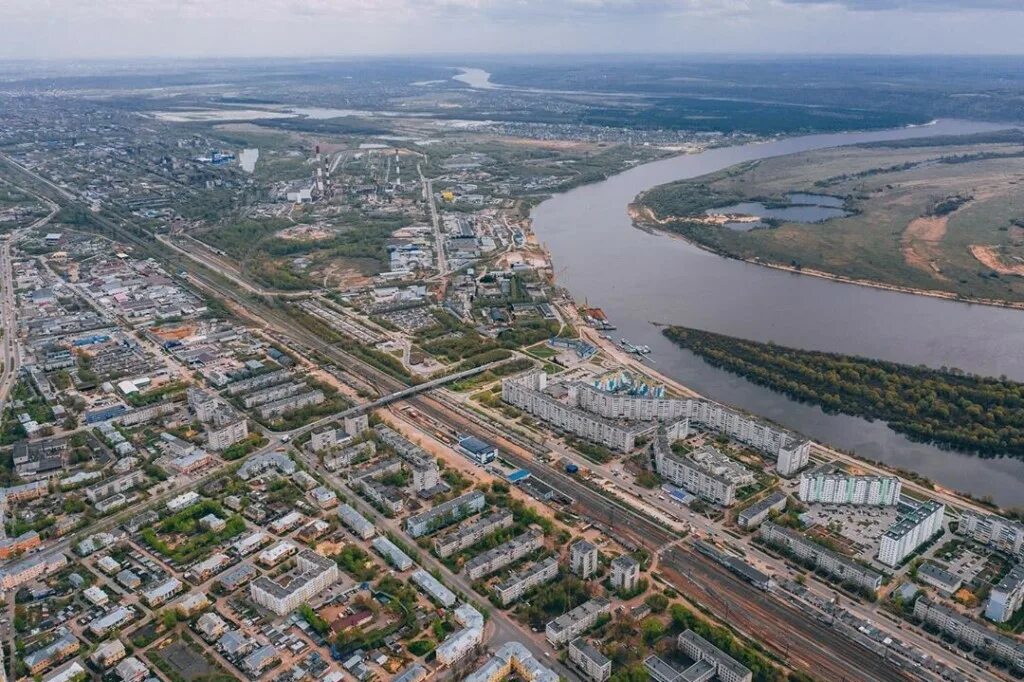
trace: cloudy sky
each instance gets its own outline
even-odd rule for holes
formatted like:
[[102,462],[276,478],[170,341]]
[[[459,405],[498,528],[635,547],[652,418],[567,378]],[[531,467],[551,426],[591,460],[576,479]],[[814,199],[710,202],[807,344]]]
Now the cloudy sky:
[[586,52],[916,53],[943,54],[1024,53],[1024,0],[0,0],[0,58],[83,58],[177,56],[334,56],[368,54]]

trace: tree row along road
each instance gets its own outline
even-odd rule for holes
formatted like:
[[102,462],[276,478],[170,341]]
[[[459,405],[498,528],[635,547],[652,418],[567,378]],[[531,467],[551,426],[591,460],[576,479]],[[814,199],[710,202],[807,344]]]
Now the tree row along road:
[[[680,558],[672,565],[684,575],[700,573],[708,588],[698,588],[692,581],[676,580],[673,585],[684,595],[698,601],[707,597],[707,589],[736,605],[734,616],[742,611],[769,624],[760,634],[763,644],[789,659],[793,665],[817,677],[827,671],[826,679],[841,680],[848,674],[859,674],[858,679],[883,681],[910,679],[891,663],[840,636],[817,625],[797,610],[736,579],[722,569],[707,566],[707,561],[691,550],[680,547]],[[466,416],[461,407],[447,404],[426,396],[418,396],[407,401],[434,418],[496,444],[513,464],[528,468],[543,482],[568,492],[589,515],[600,520],[609,519],[608,527],[634,536],[644,544],[664,545],[677,539],[674,535],[631,508],[611,500],[549,466],[536,461],[533,453],[508,439],[503,433]],[[290,318],[261,301],[242,295],[218,277],[200,266],[190,279],[214,295],[232,302],[257,322],[271,326],[280,334],[315,351],[371,384],[383,395],[409,388],[397,379],[328,344]],[[154,249],[155,236],[127,223],[120,225],[102,215],[92,214],[91,218],[116,236],[166,261],[166,254]],[[32,177],[56,190],[62,203],[77,202],[68,192],[33,173],[25,171]],[[783,631],[779,624],[785,624],[790,632]]]

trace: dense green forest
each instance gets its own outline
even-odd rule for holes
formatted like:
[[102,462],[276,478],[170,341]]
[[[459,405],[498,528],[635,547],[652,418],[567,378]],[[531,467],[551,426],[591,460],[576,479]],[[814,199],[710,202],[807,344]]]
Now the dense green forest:
[[760,343],[683,327],[667,327],[663,333],[676,344],[692,351],[714,366],[722,368],[801,401],[818,405],[828,412],[839,412],[869,419],[885,420],[891,428],[915,440],[988,456],[1024,456],[1024,384],[1007,380],[968,375],[956,370],[939,370],[853,356],[789,348],[769,343]]

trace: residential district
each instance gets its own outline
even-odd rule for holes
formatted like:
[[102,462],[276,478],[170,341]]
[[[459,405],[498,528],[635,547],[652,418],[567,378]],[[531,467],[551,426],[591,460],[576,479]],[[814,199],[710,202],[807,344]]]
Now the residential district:
[[[658,373],[642,349],[609,338],[611,323],[598,308],[580,306],[554,285],[554,269],[520,208],[530,197],[572,184],[580,150],[514,125],[479,134],[396,117],[399,136],[253,132],[253,125],[189,127],[172,115],[68,105],[49,120],[32,109],[12,110],[0,128],[0,177],[11,190],[0,239],[2,470],[0,541],[2,675],[11,681],[354,680],[651,680],[669,682],[777,680],[992,680],[1024,677],[1024,525],[982,505],[844,455],[770,423],[699,396]],[[663,151],[617,141],[586,143],[586,151],[619,168]],[[527,144],[545,147],[546,155],[523,154]]]

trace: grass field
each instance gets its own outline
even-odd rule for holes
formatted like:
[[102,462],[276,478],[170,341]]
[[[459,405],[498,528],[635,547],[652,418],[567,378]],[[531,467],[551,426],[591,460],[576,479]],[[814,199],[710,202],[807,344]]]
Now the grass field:
[[[659,229],[667,229],[724,254],[903,287],[951,293],[968,298],[1024,301],[1024,148],[1021,137],[1001,134],[956,141],[943,137],[919,144],[869,145],[815,151],[744,164],[703,177],[657,187],[640,196],[637,204],[647,211],[641,220]],[[786,195],[793,192],[823,194],[842,199],[851,215],[818,223],[780,222],[745,233],[707,221],[703,211],[742,201],[785,203]]]

